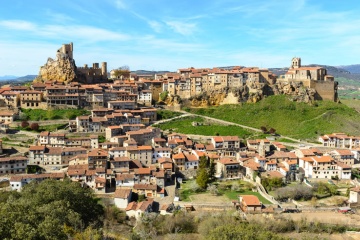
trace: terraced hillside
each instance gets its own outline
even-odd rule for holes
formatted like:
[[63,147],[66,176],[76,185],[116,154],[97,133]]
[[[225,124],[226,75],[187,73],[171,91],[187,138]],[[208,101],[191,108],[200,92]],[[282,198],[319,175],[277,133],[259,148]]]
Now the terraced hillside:
[[317,101],[313,106],[303,103],[292,102],[284,95],[271,96],[257,103],[253,104],[246,103],[241,105],[225,105],[217,107],[206,108],[186,109],[193,113],[212,117],[249,126],[259,128],[263,127],[276,129],[276,133],[299,139],[315,140],[318,136],[326,133],[339,132],[344,132],[353,135],[360,135],[360,114],[354,109],[344,104],[327,101]]

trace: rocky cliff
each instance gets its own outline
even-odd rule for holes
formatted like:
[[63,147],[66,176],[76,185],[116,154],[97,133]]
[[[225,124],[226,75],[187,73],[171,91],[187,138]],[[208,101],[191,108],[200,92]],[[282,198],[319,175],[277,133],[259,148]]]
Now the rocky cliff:
[[47,62],[44,66],[40,67],[40,69],[39,73],[37,77],[34,81],[36,82],[55,81],[61,82],[68,83],[72,81],[76,78],[76,68],[75,61],[67,56],[60,56],[55,59],[55,60],[51,58],[48,58]]
[[[311,103],[314,99],[316,93],[315,89],[309,88],[304,87],[301,83],[278,83],[271,85],[266,84],[262,83],[253,83],[251,84],[242,86],[238,88],[228,88],[218,89],[202,93],[202,94],[192,97],[188,99],[189,104],[193,107],[199,107],[216,106],[224,104],[235,104],[245,102],[251,103],[255,103],[267,96],[284,94],[289,96],[292,101]],[[166,100],[165,103],[170,106],[180,102],[179,96],[173,96],[169,95]]]

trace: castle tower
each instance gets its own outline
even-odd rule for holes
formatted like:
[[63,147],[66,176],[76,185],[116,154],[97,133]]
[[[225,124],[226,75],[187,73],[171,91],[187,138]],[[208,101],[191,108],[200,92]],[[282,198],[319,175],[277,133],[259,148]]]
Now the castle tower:
[[93,69],[98,69],[99,67],[99,63],[93,63]]
[[102,68],[101,69],[103,70],[101,71],[103,76],[107,77],[107,62],[102,62]]
[[292,69],[301,68],[301,58],[295,57],[293,58],[292,59],[291,67]]
[[73,44],[72,42],[69,44],[63,44],[61,49],[60,49],[62,54],[66,55],[71,59],[73,59]]

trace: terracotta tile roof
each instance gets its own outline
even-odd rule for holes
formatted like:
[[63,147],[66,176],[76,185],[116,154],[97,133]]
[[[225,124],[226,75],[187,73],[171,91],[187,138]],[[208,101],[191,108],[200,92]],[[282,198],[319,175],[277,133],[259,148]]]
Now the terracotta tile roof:
[[241,196],[243,201],[246,205],[247,206],[261,206],[261,204],[259,200],[256,196],[252,195],[239,195]]
[[146,146],[138,146],[137,149],[141,151],[142,150],[152,150],[152,146],[148,146],[144,145]]
[[285,176],[278,171],[268,171],[267,173],[268,177],[273,178],[282,178]]
[[205,148],[204,144],[195,144],[195,148],[200,149],[198,148],[202,149]]
[[99,156],[103,157],[108,156],[108,152],[102,149],[93,149],[92,151],[88,152],[88,156],[91,157],[95,157]]
[[355,155],[348,149],[338,149],[334,151],[337,152],[340,156],[345,155]]
[[214,141],[217,142],[223,142],[223,138],[219,136],[215,136],[217,137],[213,137]]
[[210,144],[209,144],[205,146],[205,149],[208,151],[214,151],[215,149],[214,145]]
[[166,140],[162,138],[153,138],[154,142],[166,142]]
[[12,156],[10,157],[0,158],[0,162],[11,161],[26,161],[27,159],[26,157],[20,156]]
[[175,159],[185,159],[185,155],[183,153],[180,153],[172,155],[172,158]]
[[142,190],[155,190],[156,192],[157,188],[157,185],[147,184],[134,184],[133,188],[135,189]]
[[116,162],[126,162],[130,161],[130,158],[125,156],[123,157],[115,157],[114,160]]
[[240,141],[239,137],[237,136],[224,136],[222,137],[223,141]]
[[95,179],[95,183],[106,183],[106,179],[105,178],[97,177]]
[[45,146],[30,146],[29,149],[29,151],[45,151]]
[[187,161],[198,161],[198,157],[196,155],[192,154],[184,153],[185,156]]
[[48,151],[44,154],[53,155],[61,155],[62,151],[62,147],[48,147],[47,150]]
[[165,157],[160,157],[162,158],[158,158],[158,163],[161,163],[159,164],[164,163],[172,163],[172,162],[171,158]]
[[163,163],[162,166],[164,169],[172,169],[172,163]]
[[129,211],[134,210],[134,212],[137,208],[137,202],[133,202],[135,201],[131,202],[127,205],[127,206],[125,210],[125,211]]
[[138,168],[138,174],[143,175],[150,175],[151,173],[151,169],[149,168]]
[[135,176],[134,175],[134,174],[127,173],[124,173],[120,174],[116,174],[116,180],[124,181],[125,180],[133,180]]
[[351,169],[351,166],[348,165],[339,161],[338,160],[337,165],[343,169]]
[[153,172],[153,176],[159,178],[164,178],[165,176],[165,171],[161,170],[157,172]]
[[40,133],[40,136],[48,136],[49,134],[49,132],[48,131],[44,131]]
[[330,162],[334,159],[330,156],[315,156],[313,157],[308,157],[300,158],[303,160],[309,162],[315,162],[313,161],[320,162]]
[[133,191],[130,189],[116,189],[115,193],[114,194],[114,198],[118,198],[127,199],[131,193]]
[[84,175],[85,175],[86,171],[85,169],[68,169],[67,171],[67,175],[69,176]]
[[159,148],[154,148],[154,151],[159,151],[157,152],[162,151],[168,151],[168,152],[172,151],[171,148],[165,147],[161,147]]
[[225,165],[232,165],[239,164],[239,162],[234,159],[230,158],[221,158],[219,162]]
[[219,159],[220,157],[220,156],[216,154],[212,154],[210,153],[206,155],[211,159]]

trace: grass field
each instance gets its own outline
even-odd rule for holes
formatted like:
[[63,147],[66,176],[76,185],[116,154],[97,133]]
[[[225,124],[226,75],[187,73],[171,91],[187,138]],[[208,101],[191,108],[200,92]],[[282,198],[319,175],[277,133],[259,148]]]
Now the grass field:
[[90,113],[89,111],[82,109],[52,109],[48,110],[36,109],[21,109],[21,112],[26,116],[27,120],[34,121],[48,120],[65,119],[74,119],[78,116],[85,115],[89,115]]
[[62,129],[63,129],[69,124],[51,124],[49,125],[39,125],[39,129],[37,131],[33,130],[32,131],[30,127],[25,128],[19,127],[16,128],[16,129],[25,131],[38,132],[46,131],[53,132]]
[[247,103],[240,105],[224,105],[216,107],[190,109],[191,112],[249,126],[257,128],[264,126],[268,129],[272,128],[276,129],[276,132],[283,135],[300,139],[314,139],[323,134],[337,132],[344,132],[353,135],[360,135],[360,113],[344,104],[336,103],[329,101],[318,101],[312,106],[305,103],[299,103],[290,101],[285,95],[278,95],[276,96],[270,96],[257,103]]
[[182,115],[182,113],[172,111],[168,110],[157,110],[157,120],[169,119],[170,118],[176,117]]
[[[158,127],[163,130],[169,130],[180,133],[189,134],[199,135],[212,136],[219,135],[226,136],[230,135],[237,136],[244,138],[254,134],[240,127],[234,126],[219,125],[209,122],[205,120],[201,117],[183,117],[185,118],[175,119],[165,123],[159,124],[154,126]],[[200,124],[197,126],[192,126],[192,122],[196,122]]]
[[236,191],[227,191],[224,193],[229,199],[233,200],[237,200],[239,199],[239,195],[253,195],[259,198],[260,201],[264,204],[271,204],[271,202],[270,202],[259,194],[258,192],[248,191],[234,192]]

